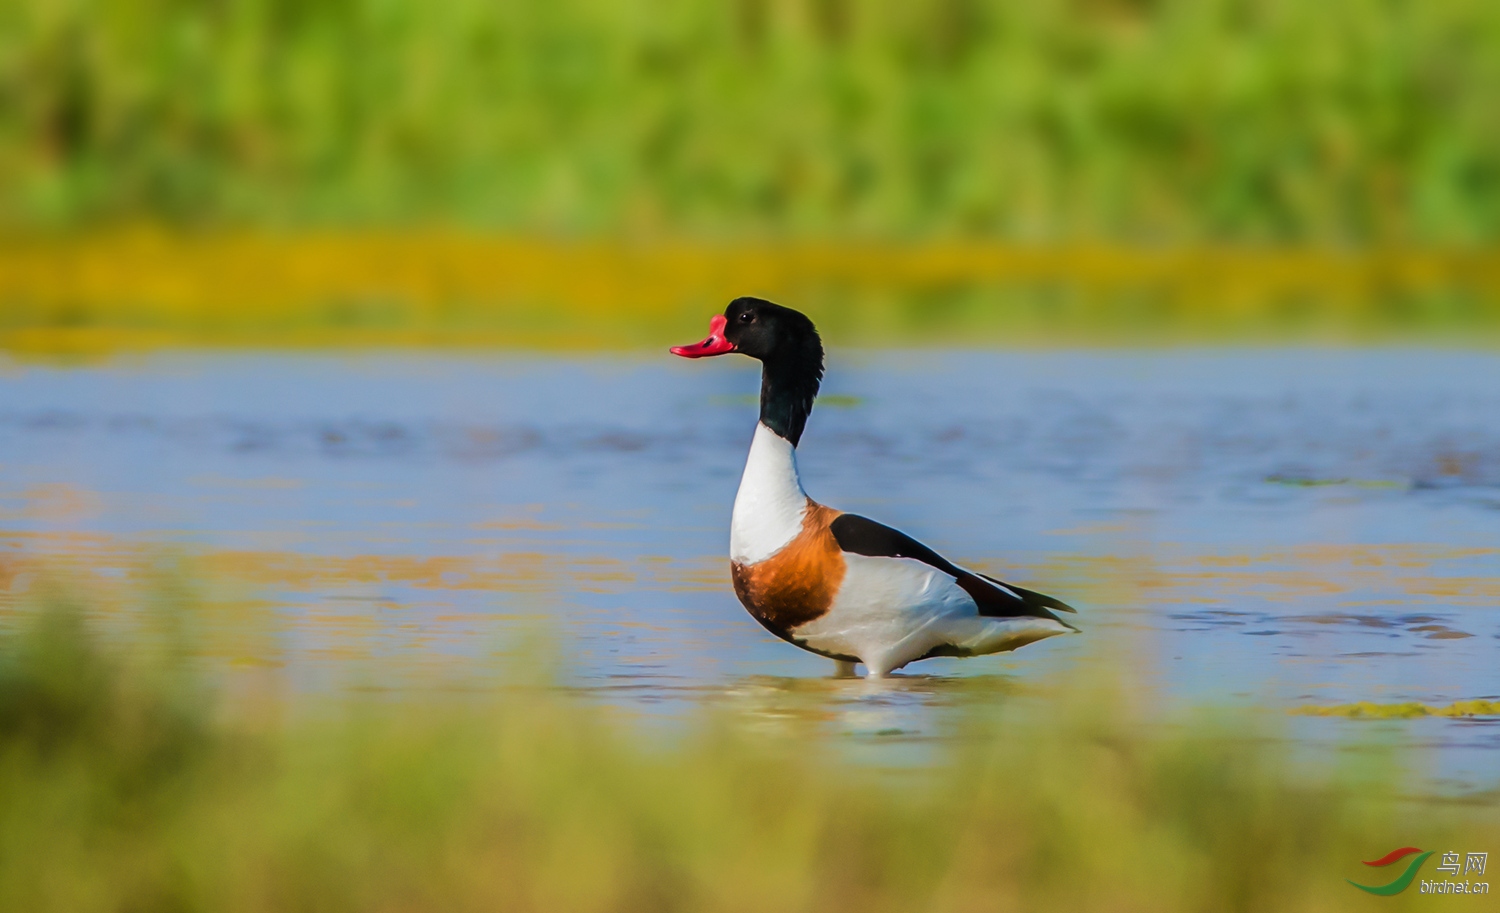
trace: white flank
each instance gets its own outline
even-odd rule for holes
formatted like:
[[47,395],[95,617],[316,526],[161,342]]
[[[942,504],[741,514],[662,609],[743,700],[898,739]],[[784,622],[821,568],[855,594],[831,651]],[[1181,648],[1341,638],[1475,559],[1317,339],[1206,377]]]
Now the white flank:
[[795,447],[763,424],[758,423],[734,505],[731,524],[730,550],[733,561],[754,564],[769,558],[799,534],[807,506],[807,497],[801,486],[797,469]]
[[921,657],[940,645],[951,645],[973,655],[1007,651],[1056,634],[1070,633],[1068,628],[1052,620],[1029,617],[993,618],[979,616],[976,603],[949,575],[914,559],[863,556],[845,553],[846,575],[829,612],[795,630],[795,636],[814,649],[827,653],[858,656],[873,676],[881,676]]

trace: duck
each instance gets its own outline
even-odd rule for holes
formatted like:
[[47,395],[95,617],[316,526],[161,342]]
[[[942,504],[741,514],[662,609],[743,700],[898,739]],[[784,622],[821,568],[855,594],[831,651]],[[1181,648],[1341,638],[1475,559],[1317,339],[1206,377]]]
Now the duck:
[[1053,636],[1080,632],[1057,614],[1077,611],[1060,600],[960,566],[903,532],[864,517],[825,506],[806,495],[798,472],[797,449],[824,376],[824,349],[815,325],[804,313],[760,298],[738,297],[710,320],[710,334],[699,343],[670,347],[670,353],[690,360],[737,353],[761,361],[760,411],[730,520],[730,571],[734,592],[749,614],[771,634],[802,649],[834,660],[836,676],[854,676],[862,663],[869,678],[882,678],[916,661],[936,657],[972,657],[1009,651]]

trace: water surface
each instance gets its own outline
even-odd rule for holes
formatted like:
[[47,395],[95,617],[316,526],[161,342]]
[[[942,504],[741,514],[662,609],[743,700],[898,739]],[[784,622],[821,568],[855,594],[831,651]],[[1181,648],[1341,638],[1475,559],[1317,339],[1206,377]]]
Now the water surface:
[[[727,585],[728,512],[755,419],[756,368],[746,359],[683,362],[663,356],[168,354],[82,366],[0,365],[0,560],[10,605],[44,571],[108,583],[166,552],[193,556],[194,567],[233,593],[259,636],[230,637],[208,658],[228,669],[280,669],[299,687],[419,688],[460,668],[498,675],[528,637],[551,639],[569,688],[649,714],[676,718],[707,702],[740,702],[775,714],[814,712],[855,737],[934,738],[946,707],[1008,698],[1048,675],[1084,675],[1108,659],[1161,698],[1265,706],[1500,698],[1500,428],[1500,357],[1446,350],[1313,350],[837,352],[799,453],[811,496],[900,527],[961,562],[1077,604],[1084,636],[1052,639],[1003,657],[926,661],[885,687],[826,680],[832,664],[772,639],[742,611]],[[1406,741],[1439,746],[1442,775],[1473,784],[1500,770],[1500,727],[1486,720],[1414,720],[1389,725]],[[1322,719],[1294,723],[1310,741],[1365,724]]]

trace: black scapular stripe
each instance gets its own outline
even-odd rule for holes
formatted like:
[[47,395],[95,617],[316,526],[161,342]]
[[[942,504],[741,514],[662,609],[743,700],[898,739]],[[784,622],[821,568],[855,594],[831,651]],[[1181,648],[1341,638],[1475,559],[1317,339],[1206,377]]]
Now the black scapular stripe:
[[1035,617],[1052,619],[1071,627],[1067,622],[1062,622],[1050,609],[1072,612],[1076,610],[1057,599],[959,568],[925,545],[900,531],[858,515],[843,513],[832,521],[829,528],[843,552],[872,557],[892,557],[919,560],[951,576],[977,603],[980,615],[988,617]]
[[919,560],[955,577],[965,573],[931,549],[903,532],[858,515],[843,512],[830,523],[830,530],[843,551],[871,557],[898,557]]

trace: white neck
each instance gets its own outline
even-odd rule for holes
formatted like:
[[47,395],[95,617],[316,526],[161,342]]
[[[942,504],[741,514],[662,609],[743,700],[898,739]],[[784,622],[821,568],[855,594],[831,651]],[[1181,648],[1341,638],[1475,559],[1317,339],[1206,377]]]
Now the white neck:
[[733,509],[730,547],[732,560],[742,563],[757,563],[777,552],[800,533],[808,499],[800,483],[794,446],[763,424],[758,423]]

